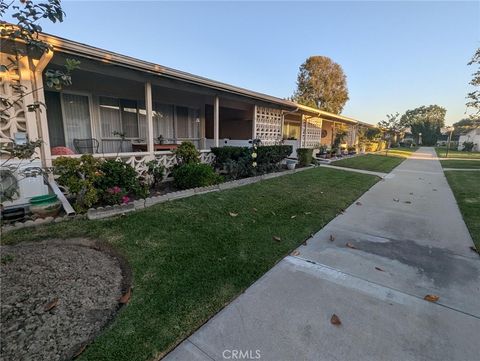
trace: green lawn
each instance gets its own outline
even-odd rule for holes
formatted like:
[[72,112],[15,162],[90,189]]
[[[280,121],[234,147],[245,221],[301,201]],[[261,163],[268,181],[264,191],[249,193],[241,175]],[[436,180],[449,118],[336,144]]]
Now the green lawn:
[[402,163],[405,158],[397,156],[389,156],[374,154],[368,154],[346,159],[344,159],[332,162],[331,165],[342,167],[359,169],[380,172],[388,173],[389,172],[401,163]]
[[443,168],[455,168],[474,169],[480,169],[480,161],[478,160],[453,160],[450,159],[446,160],[441,160],[440,162]]
[[473,239],[477,249],[480,249],[480,183],[479,178],[480,174],[476,172],[448,171],[445,174],[459,206],[463,217]]
[[[480,152],[466,152],[455,150],[449,150],[448,158],[465,158],[476,159],[480,159]],[[437,147],[435,148],[437,155],[437,156],[442,158],[446,157],[446,147]]]
[[81,360],[113,360],[120,361],[151,360],[165,353],[200,326],[307,238],[322,227],[378,181],[377,177],[322,168],[310,170],[230,190],[205,194],[162,204],[120,218],[96,221],[78,220],[18,231],[6,234],[1,242],[36,241],[51,238],[88,237],[109,243],[126,257],[133,271],[133,294],[129,305],[123,308],[112,323],[81,356]]

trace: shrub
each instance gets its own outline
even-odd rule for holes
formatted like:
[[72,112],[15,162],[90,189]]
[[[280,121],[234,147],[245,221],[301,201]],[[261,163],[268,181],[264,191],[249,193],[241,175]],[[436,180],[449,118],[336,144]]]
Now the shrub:
[[472,151],[474,147],[474,143],[472,142],[463,142],[463,148],[462,150],[466,152],[470,152]]
[[73,205],[77,212],[83,212],[98,202],[100,194],[96,187],[96,183],[101,175],[99,171],[100,161],[89,155],[82,155],[81,158],[61,157],[54,160],[53,165],[54,166],[53,173],[58,176],[56,180],[59,184],[67,188],[71,194],[75,196],[75,202]]
[[297,155],[299,163],[302,166],[306,166],[310,165],[312,161],[313,149],[309,148],[297,148]]
[[200,163],[199,155],[200,155],[196,148],[194,144],[190,142],[182,142],[182,144],[176,149],[172,152],[175,154],[178,166],[179,165],[188,164],[192,163],[195,164]]
[[109,159],[101,163],[99,168],[102,175],[97,178],[96,185],[104,194],[109,188],[118,187],[127,194],[139,195],[143,194],[143,187],[138,179],[138,176],[135,169],[128,164],[120,160]]
[[164,166],[160,164],[156,161],[152,160],[146,163],[147,169],[147,173],[150,178],[149,183],[153,185],[157,185],[161,183],[163,179],[164,171],[165,170]]
[[257,165],[257,173],[266,173],[274,171],[280,169],[280,162],[289,156],[292,152],[292,146],[288,145],[274,145],[270,146],[261,146],[257,147],[257,155],[256,159]]
[[247,158],[251,159],[251,151],[249,147],[241,147],[228,146],[224,147],[215,147],[210,149],[215,156],[215,166],[219,168],[223,168],[223,165],[228,162],[232,161],[236,162],[243,159]]
[[222,177],[215,173],[214,169],[210,165],[206,164],[196,163],[185,163],[174,168],[172,172],[173,177],[175,186],[180,189],[188,189],[198,187],[202,187],[220,183],[222,181]]

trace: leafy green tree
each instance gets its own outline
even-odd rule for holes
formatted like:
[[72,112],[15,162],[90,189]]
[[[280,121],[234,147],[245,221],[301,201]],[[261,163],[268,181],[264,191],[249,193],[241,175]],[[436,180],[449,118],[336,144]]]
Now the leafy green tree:
[[311,56],[301,65],[297,79],[297,89],[291,99],[301,104],[309,106],[337,114],[340,114],[349,98],[346,77],[340,65],[334,62],[330,58],[323,56]]
[[429,106],[422,106],[411,110],[407,110],[400,120],[400,124],[404,127],[410,127],[411,131],[418,144],[420,133],[421,135],[422,144],[431,146],[436,144],[441,128],[444,127],[445,121],[446,109],[437,105],[431,105]]
[[467,107],[474,108],[475,113],[471,116],[478,119],[480,116],[480,89],[479,91],[480,83],[480,48],[478,48],[475,53],[468,65],[475,65],[479,67],[472,75],[473,77],[469,84],[476,88],[474,90],[466,95],[468,100],[466,104]]
[[378,122],[378,127],[383,130],[384,136],[387,140],[388,144],[386,151],[388,155],[388,150],[392,144],[396,144],[399,134],[404,131],[405,127],[401,122],[400,114],[398,112],[394,114],[387,114],[385,120]]

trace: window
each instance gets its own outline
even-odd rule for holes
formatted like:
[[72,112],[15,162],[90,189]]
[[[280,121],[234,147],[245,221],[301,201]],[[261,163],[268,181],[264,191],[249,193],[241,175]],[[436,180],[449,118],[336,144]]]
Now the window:
[[140,120],[143,114],[143,122],[145,121],[145,110],[138,107],[137,101],[133,100],[118,99],[105,97],[100,97],[99,100],[102,135],[103,138],[114,138],[118,136],[116,133],[124,134],[126,138],[138,138],[140,134],[139,130]]
[[161,135],[166,142],[173,142],[175,137],[174,130],[174,106],[165,104],[157,103],[153,103],[153,128],[154,138],[158,138]]
[[88,139],[92,138],[92,133],[91,129],[89,105],[89,98],[86,96],[67,93],[62,93],[46,91],[45,97],[47,108],[47,117],[50,139],[52,147],[59,146],[65,146],[78,153],[74,146],[73,139]]

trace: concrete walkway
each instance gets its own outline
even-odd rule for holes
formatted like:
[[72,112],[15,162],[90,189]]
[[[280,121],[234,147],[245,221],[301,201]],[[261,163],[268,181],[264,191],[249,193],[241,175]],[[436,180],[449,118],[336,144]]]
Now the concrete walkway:
[[352,172],[367,174],[378,176],[378,177],[383,178],[387,176],[387,173],[371,171],[359,169],[337,166],[326,164],[320,164],[321,167],[329,168],[338,170],[342,170]]
[[[165,360],[206,360],[251,359],[276,361],[299,360],[396,360],[451,360],[466,361],[479,360],[478,336],[480,332],[480,258],[470,248],[472,241],[433,149],[423,147],[367,192],[343,214],[334,219],[303,246],[298,248],[299,254],[288,256],[168,355]],[[441,296],[436,304],[422,299],[427,293]],[[330,323],[331,314],[337,314],[342,323],[339,327]]]

